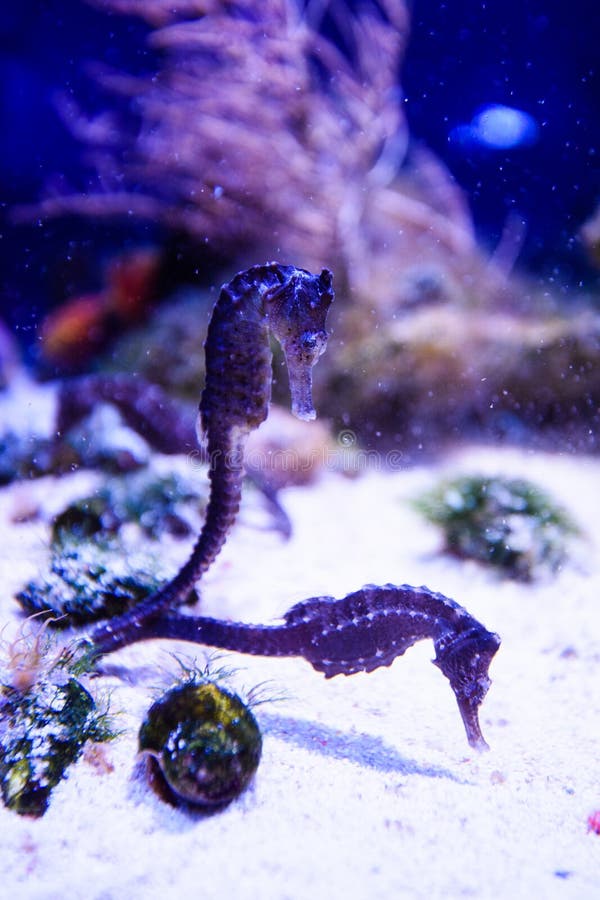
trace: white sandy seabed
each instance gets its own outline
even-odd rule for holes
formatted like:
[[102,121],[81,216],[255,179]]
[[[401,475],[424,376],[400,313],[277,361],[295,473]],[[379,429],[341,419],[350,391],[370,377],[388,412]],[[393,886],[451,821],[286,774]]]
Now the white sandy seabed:
[[[134,686],[115,675],[95,682],[93,690],[110,691],[122,736],[105,747],[102,761],[87,753],[55,790],[45,817],[33,821],[0,808],[0,895],[12,898],[110,900],[196,897],[271,900],[389,898],[600,898],[600,837],[587,829],[588,815],[600,807],[600,546],[598,536],[600,459],[472,447],[457,451],[440,464],[392,472],[371,471],[352,481],[326,471],[312,488],[288,488],[282,496],[295,528],[290,542],[259,526],[251,503],[246,505],[225,549],[204,580],[204,614],[269,623],[298,600],[322,594],[342,596],[368,582],[424,584],[456,599],[503,640],[491,669],[493,683],[481,710],[482,729],[492,751],[479,755],[468,747],[452,690],[432,663],[431,642],[421,642],[387,669],[327,681],[305,662],[226,655],[227,663],[238,667],[231,686],[240,691],[267,680],[271,694],[286,697],[255,709],[264,735],[263,757],[253,785],[226,809],[213,815],[189,814],[165,804],[150,789],[136,759],[137,729],[166,672],[177,673],[172,651],[205,659],[201,647],[163,642],[142,643],[111,658],[123,668],[155,673]],[[563,502],[587,534],[576,556],[560,573],[530,586],[503,580],[474,563],[455,561],[438,553],[440,537],[411,507],[410,499],[445,475],[464,471],[523,476],[534,480]],[[65,497],[78,493],[81,475],[58,481],[49,478],[0,493],[2,530],[0,614],[3,622],[17,620],[14,592],[43,568],[48,538],[43,524],[9,525],[14,503],[39,502],[47,509],[60,509]],[[175,567],[188,549],[166,547]]]

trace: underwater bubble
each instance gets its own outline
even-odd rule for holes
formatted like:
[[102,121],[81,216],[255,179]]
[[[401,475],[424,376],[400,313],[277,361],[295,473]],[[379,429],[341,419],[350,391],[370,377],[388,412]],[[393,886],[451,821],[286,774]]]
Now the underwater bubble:
[[539,134],[539,128],[535,119],[528,113],[517,108],[499,104],[493,104],[484,107],[475,115],[469,124],[461,124],[452,129],[449,136],[450,141],[460,144],[475,144],[487,148],[504,150],[522,146],[530,146],[537,141]]

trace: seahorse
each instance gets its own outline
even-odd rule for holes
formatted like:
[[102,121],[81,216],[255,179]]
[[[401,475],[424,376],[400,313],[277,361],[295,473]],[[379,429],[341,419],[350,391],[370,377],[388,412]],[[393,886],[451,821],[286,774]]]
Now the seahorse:
[[455,695],[469,744],[477,750],[489,749],[480,729],[478,709],[491,684],[488,674],[489,665],[500,645],[500,637],[488,630],[455,601],[426,587],[387,584],[379,586],[369,584],[341,599],[325,596],[308,599],[295,605],[284,614],[282,623],[269,626],[231,622],[207,617],[194,617],[171,612],[150,621],[146,619],[131,639],[167,638],[188,641],[249,654],[281,657],[300,656],[328,678],[341,674],[349,675],[389,665],[417,641],[432,638],[436,654],[434,662],[448,679]]
[[243,472],[244,449],[247,438],[267,417],[271,393],[272,359],[269,337],[273,335],[283,348],[288,370],[293,414],[308,421],[316,416],[312,400],[312,368],[327,346],[326,316],[334,297],[331,272],[325,268],[318,276],[305,270],[272,262],[240,273],[223,286],[212,313],[205,342],[206,380],[200,403],[199,418],[209,462],[210,494],[204,524],[190,558],[170,582],[131,611],[98,628],[92,635],[94,646],[102,653],[111,651],[136,639],[143,623],[163,610],[181,603],[221,550],[239,509]]

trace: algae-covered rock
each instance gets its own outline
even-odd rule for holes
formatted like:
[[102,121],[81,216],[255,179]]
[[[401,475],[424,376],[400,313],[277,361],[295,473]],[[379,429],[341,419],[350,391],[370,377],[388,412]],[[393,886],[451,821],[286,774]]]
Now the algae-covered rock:
[[[79,758],[87,741],[100,742],[112,739],[115,735],[106,710],[100,710],[92,695],[75,675],[80,669],[80,658],[76,661],[66,652],[40,669],[24,690],[17,686],[19,679],[11,679],[10,667],[3,674],[3,680],[0,684],[0,788],[5,805],[19,814],[39,817],[46,811],[53,788],[66,776],[69,766]],[[37,657],[39,649],[34,638],[30,646],[32,666],[41,663]]]
[[115,474],[133,471],[146,465],[150,458],[150,449],[143,437],[125,424],[117,409],[110,405],[100,403],[89,416],[79,423],[62,439],[56,442],[56,454],[59,461],[66,453],[75,459],[77,468],[92,468]]
[[527,581],[543,570],[556,571],[568,557],[570,539],[578,532],[567,512],[542,490],[527,480],[477,476],[459,477],[441,483],[438,487],[418,498],[415,504],[428,520],[442,527],[446,551],[463,558],[474,559],[496,568],[507,577]]
[[[56,618],[55,626],[81,625],[123,613],[160,588],[169,574],[151,548],[133,551],[121,534],[122,525],[136,523],[147,538],[158,539],[167,533],[176,536],[186,536],[197,527],[195,520],[204,502],[202,494],[186,479],[177,474],[162,475],[147,470],[111,479],[95,494],[74,501],[54,518],[51,530],[51,552],[48,570],[30,582],[15,597],[27,614],[46,613]],[[194,592],[189,596],[192,602],[197,598]]]
[[10,429],[0,435],[0,486],[14,481],[42,477],[48,475],[65,475],[82,468],[99,469],[113,474],[135,470],[147,464],[150,457],[150,450],[145,440],[131,429],[127,428],[116,410],[103,404],[88,419],[77,425],[65,438],[57,439],[25,431],[21,432]]
[[54,518],[52,525],[52,541],[65,544],[103,533],[107,535],[114,534],[126,523],[136,523],[147,537],[159,539],[165,534],[184,537],[198,529],[199,517],[206,505],[206,491],[194,480],[185,478],[177,473],[160,474],[150,468],[143,471],[108,479],[102,487],[92,495],[76,500]]
[[239,696],[212,681],[193,678],[170,689],[153,703],[142,724],[139,734],[139,751],[155,761],[166,786],[169,799],[205,807],[214,807],[228,803],[241,793],[251,780],[259,764],[262,748],[261,732],[252,712]]
[[138,557],[133,565],[128,557],[127,549],[119,540],[107,541],[89,540],[69,549],[63,548],[52,555],[48,570],[36,579],[30,581],[15,597],[27,615],[45,613],[54,617],[53,625],[60,628],[75,625],[83,625],[120,614],[136,605],[160,587],[164,580],[156,571],[156,565],[149,554],[144,555],[145,566]]

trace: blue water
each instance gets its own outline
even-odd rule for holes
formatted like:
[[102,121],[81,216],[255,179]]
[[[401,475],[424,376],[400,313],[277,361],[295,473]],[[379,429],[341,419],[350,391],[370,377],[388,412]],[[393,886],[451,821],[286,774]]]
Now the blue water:
[[[416,0],[413,5],[412,33],[402,78],[411,130],[441,156],[468,193],[470,204],[482,235],[491,239],[498,234],[508,211],[519,212],[529,225],[524,257],[532,268],[550,273],[557,265],[576,277],[585,271],[579,247],[572,238],[580,223],[591,214],[600,197],[600,19],[593,4],[580,0],[525,0],[521,2],[476,2],[461,0],[437,4]],[[469,123],[482,107],[495,104],[509,105],[529,115],[538,128],[538,139],[505,149],[453,141],[450,134],[459,124]]]
[[[443,159],[467,193],[481,240],[492,248],[511,210],[527,223],[522,262],[543,278],[558,274],[564,283],[593,282],[598,276],[589,267],[574,234],[600,198],[600,81],[598,72],[599,18],[583,0],[505,3],[466,0],[438,3],[414,0],[411,38],[401,74],[403,102],[414,140],[422,141]],[[3,205],[32,202],[63,172],[81,189],[86,177],[80,146],[62,123],[53,105],[57,90],[77,99],[86,110],[101,109],[106,102],[85,69],[91,59],[128,71],[151,71],[154,60],[143,44],[147,28],[140,20],[105,14],[79,0],[24,0],[18,5],[5,3],[0,20],[0,194]],[[104,245],[109,250],[146,235],[145,226],[128,226],[118,230],[63,221],[16,231],[1,223],[0,260],[5,279],[1,315],[25,329],[32,327],[40,312],[72,292],[92,288],[93,259]],[[477,126],[478,118],[488,110],[507,110],[503,126],[500,113],[494,128]],[[527,117],[523,138],[514,137],[518,114]]]

